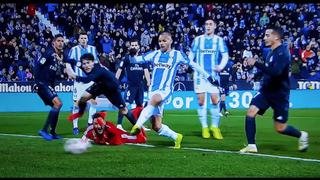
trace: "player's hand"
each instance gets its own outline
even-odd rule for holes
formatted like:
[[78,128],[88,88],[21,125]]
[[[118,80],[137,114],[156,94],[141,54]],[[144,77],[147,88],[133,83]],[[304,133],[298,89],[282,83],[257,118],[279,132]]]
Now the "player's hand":
[[210,76],[206,79],[213,85],[219,87],[219,81],[217,80],[212,78],[212,76]]
[[250,66],[254,66],[254,65],[257,60],[256,58],[247,58],[246,60],[248,65]]

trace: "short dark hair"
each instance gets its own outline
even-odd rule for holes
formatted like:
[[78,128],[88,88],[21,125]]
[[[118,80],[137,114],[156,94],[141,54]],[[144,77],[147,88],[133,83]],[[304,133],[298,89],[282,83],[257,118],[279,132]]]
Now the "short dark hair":
[[160,33],[160,35],[166,35],[172,38],[172,34],[169,32],[165,31],[165,32]]
[[65,37],[61,34],[56,34],[53,39],[54,42],[56,39],[60,37],[64,38]]
[[92,119],[96,119],[97,118],[102,117],[100,113],[96,113],[92,115]]
[[84,53],[86,54],[83,54],[80,58],[81,61],[85,60],[94,61],[94,57],[93,54],[89,53]]
[[272,32],[278,35],[280,39],[283,39],[284,35],[284,31],[283,30],[280,26],[275,25],[271,25],[267,27],[267,29],[271,29],[274,31]]
[[211,18],[213,17],[206,17],[204,21],[205,22],[209,20],[213,21],[216,25],[216,23],[215,19]]
[[96,112],[96,113],[92,115],[92,119],[95,119],[101,117],[103,119],[105,119],[107,112],[105,111],[99,111],[101,112]]
[[78,34],[78,39],[79,39],[81,35],[86,35],[87,37],[87,32],[83,31],[79,31],[81,32]]
[[207,17],[206,17],[201,25],[202,26],[204,26],[206,21],[210,20],[213,21],[216,26],[217,24],[216,20],[209,16]]
[[133,42],[138,42],[139,45],[139,40],[135,38],[130,40],[130,44]]

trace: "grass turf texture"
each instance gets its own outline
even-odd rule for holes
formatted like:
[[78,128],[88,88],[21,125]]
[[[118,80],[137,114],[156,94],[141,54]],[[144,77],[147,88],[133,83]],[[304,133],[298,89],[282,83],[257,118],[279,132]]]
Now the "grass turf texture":
[[[320,177],[320,162],[307,162],[295,160],[253,156],[233,153],[208,152],[191,150],[186,148],[198,148],[230,151],[235,152],[242,148],[246,142],[244,127],[244,117],[246,112],[242,110],[232,110],[230,116],[221,118],[221,129],[224,140],[202,139],[200,123],[196,111],[165,111],[164,118],[164,123],[177,132],[182,133],[184,137],[181,150],[175,150],[171,148],[174,144],[170,139],[158,135],[153,131],[147,133],[147,144],[155,146],[150,148],[130,145],[112,146],[95,145],[86,152],[79,155],[68,154],[64,152],[63,147],[64,140],[46,141],[40,138],[19,137],[0,135],[0,177]],[[257,132],[256,136],[259,153],[265,154],[312,159],[320,159],[320,142],[319,121],[320,111],[316,109],[300,110],[290,110],[288,123],[309,133],[309,150],[304,153],[298,152],[297,139],[279,134],[274,132],[271,109],[265,115],[257,117]],[[41,128],[48,113],[0,113],[0,133],[13,134],[36,135]],[[57,133],[66,138],[82,137],[72,135],[72,124],[66,120],[69,112],[60,112]],[[87,113],[78,121],[81,133],[86,129]],[[108,112],[107,119],[116,123],[117,112]],[[125,118],[123,124],[125,129],[130,130],[131,125]],[[150,128],[150,122],[145,123]]]

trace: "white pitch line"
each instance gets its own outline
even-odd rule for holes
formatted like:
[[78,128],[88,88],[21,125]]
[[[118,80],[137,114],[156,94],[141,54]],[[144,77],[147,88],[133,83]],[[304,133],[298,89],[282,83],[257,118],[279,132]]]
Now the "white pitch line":
[[[251,153],[241,153],[237,151],[218,150],[211,149],[197,148],[182,147],[181,149],[188,150],[198,151],[205,152],[209,152],[224,153],[233,154],[248,155],[262,157],[266,157],[284,159],[295,160],[309,162],[315,162],[320,163],[320,160],[316,159],[310,159],[294,157],[287,156],[271,155],[267,154]],[[16,134],[12,134],[0,133],[0,136],[7,136],[20,137],[37,138],[41,138],[40,136],[28,135]],[[126,143],[128,145],[140,146],[145,147],[151,147],[153,148],[157,146],[152,145],[144,144]],[[71,139],[69,138],[62,138],[65,139]],[[174,148],[172,147],[167,147],[170,148]]]
[[297,160],[311,162],[316,162],[320,163],[320,160],[316,159],[310,159],[294,157],[285,156],[273,155],[266,154],[252,153],[241,153],[237,151],[233,151],[219,150],[206,149],[198,148],[189,148],[185,147],[187,148],[181,148],[184,149],[199,151],[213,152],[222,153],[226,153],[246,155],[256,156],[263,157],[267,157],[283,159]]
[[[199,115],[196,114],[168,114],[164,116],[173,116],[175,117],[180,116],[184,116],[189,117],[187,116],[194,117]],[[317,118],[318,120],[318,117],[302,116],[289,116],[289,120],[291,118],[299,118],[303,119],[301,118],[310,119],[315,119]],[[245,115],[229,115],[226,117],[224,118],[238,118],[240,117],[245,118]],[[272,116],[260,116],[258,117],[268,118],[272,118]]]

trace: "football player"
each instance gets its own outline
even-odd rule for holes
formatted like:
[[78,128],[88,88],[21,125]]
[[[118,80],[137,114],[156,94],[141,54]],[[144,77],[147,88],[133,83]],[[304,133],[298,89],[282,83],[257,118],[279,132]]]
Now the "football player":
[[127,132],[117,128],[111,121],[104,121],[104,120],[106,116],[106,112],[97,112],[99,113],[95,113],[92,117],[93,121],[93,125],[89,126],[82,137],[82,142],[87,142],[91,139],[95,144],[108,145],[120,145],[126,143],[146,143],[146,136],[144,130],[142,130],[139,134],[135,135],[132,135],[128,133]]

